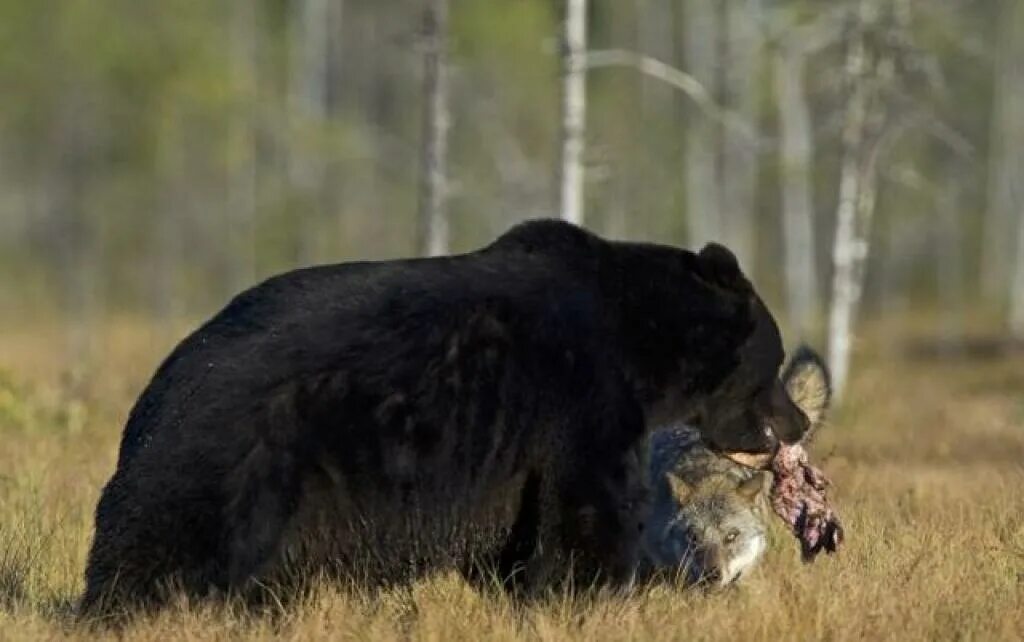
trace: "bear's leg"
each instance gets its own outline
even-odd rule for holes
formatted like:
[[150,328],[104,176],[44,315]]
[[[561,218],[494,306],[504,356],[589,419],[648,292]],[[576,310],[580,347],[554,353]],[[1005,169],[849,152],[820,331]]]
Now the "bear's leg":
[[501,589],[514,596],[523,596],[526,588],[526,570],[537,548],[538,524],[540,518],[539,507],[540,477],[534,473],[527,477],[521,492],[518,514],[506,541],[496,552],[471,560],[461,571],[464,578],[477,590]]
[[227,482],[228,502],[225,516],[226,578],[227,587],[234,589],[244,588],[250,581],[264,574],[277,554],[284,533],[298,503],[299,481],[294,456],[288,448],[273,446],[260,440],[230,474]]
[[131,529],[122,524],[120,528],[106,528],[98,527],[89,556],[86,572],[86,587],[77,609],[79,618],[86,620],[105,620],[117,619],[136,608],[146,608],[159,605],[162,599],[156,578],[151,576],[150,570],[131,561],[133,545],[127,539],[135,540],[129,533]]
[[557,522],[542,527],[542,540],[548,541],[547,565],[553,581],[570,580],[577,589],[585,590],[598,586],[605,586],[615,589],[628,587],[632,580],[638,561],[643,524],[643,515],[633,500],[627,499],[634,489],[619,484],[618,480],[585,474],[567,481],[569,488],[563,487],[556,503],[550,510],[557,513]]
[[549,507],[541,507],[545,515],[557,515],[557,522],[553,527],[562,545],[562,555],[571,562],[572,578],[581,589],[598,583],[615,588],[627,587],[632,581],[637,565],[648,497],[646,478],[646,436],[642,411],[628,400],[619,407],[606,405],[590,418],[589,429],[573,431],[577,441],[569,447],[573,458],[563,457],[557,469],[557,486]]
[[79,605],[79,616],[85,619],[104,618],[140,608],[158,607],[165,601],[169,590],[180,588],[191,594],[199,594],[208,589],[215,576],[211,569],[215,560],[219,528],[219,505],[210,490],[192,477],[176,485],[146,475],[118,470],[104,489],[96,509],[96,529],[86,568],[86,589]]

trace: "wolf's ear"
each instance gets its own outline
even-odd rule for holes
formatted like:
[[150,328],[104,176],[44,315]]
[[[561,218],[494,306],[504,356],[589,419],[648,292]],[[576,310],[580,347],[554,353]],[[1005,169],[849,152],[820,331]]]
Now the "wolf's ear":
[[782,379],[786,392],[797,406],[808,418],[810,425],[808,436],[814,432],[823,422],[830,406],[832,395],[832,387],[830,371],[820,356],[808,346],[801,346],[796,351],[785,368]]
[[671,471],[666,474],[666,479],[669,485],[673,498],[680,503],[687,501],[694,489],[680,477]]
[[769,473],[761,471],[754,475],[740,484],[737,489],[738,494],[747,501],[754,501],[764,489],[766,479]]

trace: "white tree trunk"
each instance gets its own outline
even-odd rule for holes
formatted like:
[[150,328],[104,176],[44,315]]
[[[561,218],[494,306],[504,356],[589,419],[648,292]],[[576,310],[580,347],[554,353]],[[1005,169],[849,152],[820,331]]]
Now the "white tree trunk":
[[[867,257],[870,216],[874,205],[874,187],[873,164],[866,162],[867,114],[870,98],[868,70],[871,66],[861,23],[848,49],[846,71],[851,83],[851,94],[848,100],[842,137],[842,158],[837,215],[837,224],[833,249],[834,273],[829,328],[829,359],[836,398],[841,397],[845,390],[849,370],[853,323],[861,295],[863,266]],[[861,0],[862,14],[868,4],[867,0]]]
[[449,251],[449,223],[446,205],[448,188],[447,176],[448,136],[450,124],[449,101],[449,73],[447,57],[448,0],[429,0],[424,17],[424,37],[425,41],[423,99],[423,137],[419,202],[419,251],[426,256],[446,255]]
[[583,188],[583,161],[586,109],[586,24],[587,0],[567,0],[563,39],[563,79],[561,113],[561,152],[559,176],[560,189],[559,210],[562,218],[572,223],[582,224],[584,219]]
[[749,132],[730,126],[722,129],[722,175],[720,183],[723,224],[723,238],[736,255],[748,276],[753,274],[755,266],[754,257],[757,226],[754,209],[758,175],[757,135],[758,131],[758,74],[762,51],[761,19],[762,15],[762,0],[728,0],[725,9],[725,61],[723,73],[726,106],[741,117],[750,127]]
[[[718,143],[718,123],[695,110],[690,118],[685,157],[688,233],[690,246],[696,248],[711,240],[723,241],[719,200]],[[704,0],[686,0],[684,7],[684,55],[689,74],[704,87],[713,100],[719,93],[718,73],[719,69],[717,40],[719,32],[719,19],[715,3]]]
[[235,90],[234,98],[239,106],[238,112],[232,117],[229,127],[228,188],[228,264],[227,283],[231,292],[237,292],[253,284],[255,273],[256,177],[255,106],[257,102],[257,27],[256,4],[248,0],[234,0],[231,30],[231,68]]
[[814,147],[812,125],[803,79],[804,69],[804,53],[787,48],[781,48],[774,56],[775,92],[779,115],[782,206],[784,245],[784,270],[788,311],[791,321],[802,336],[807,336],[812,330],[818,308],[818,284],[815,248],[813,194],[811,167]]
[[328,64],[330,53],[330,0],[300,0],[294,4],[296,13],[290,18],[290,43],[289,115],[292,145],[289,166],[289,178],[293,193],[301,198],[302,219],[299,224],[297,260],[301,265],[315,262],[323,225],[323,207],[322,190],[324,178],[324,161],[321,142],[327,117]]

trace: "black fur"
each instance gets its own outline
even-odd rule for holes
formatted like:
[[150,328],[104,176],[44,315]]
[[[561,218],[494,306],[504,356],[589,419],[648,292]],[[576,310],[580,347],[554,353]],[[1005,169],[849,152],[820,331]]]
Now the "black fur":
[[[245,292],[181,343],[163,363],[133,408],[124,432],[116,470],[99,500],[82,610],[89,615],[116,607],[160,603],[170,583],[194,595],[282,578],[286,569],[327,571],[371,582],[402,581],[436,569],[492,559],[502,574],[522,570],[520,585],[540,589],[564,574],[570,556],[578,576],[622,581],[633,569],[646,494],[644,452],[647,425],[694,419],[715,449],[767,451],[777,446],[764,421],[789,417],[789,409],[768,403],[783,356],[778,328],[727,250],[711,245],[699,254],[664,246],[609,242],[564,222],[538,221],[519,225],[479,252],[450,257],[324,266],[283,274]],[[795,419],[775,432],[789,437],[802,431]]]

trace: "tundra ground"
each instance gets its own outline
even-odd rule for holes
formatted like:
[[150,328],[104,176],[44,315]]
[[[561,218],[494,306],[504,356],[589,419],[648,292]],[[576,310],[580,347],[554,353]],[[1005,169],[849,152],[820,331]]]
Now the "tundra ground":
[[[895,354],[889,342],[866,341],[859,349],[849,395],[812,447],[812,458],[834,478],[835,500],[847,530],[847,545],[839,556],[802,565],[797,544],[775,523],[769,557],[741,588],[707,596],[660,587],[629,599],[560,599],[519,612],[501,600],[475,593],[454,576],[442,576],[419,583],[410,594],[359,595],[326,586],[272,617],[254,617],[233,609],[183,605],[136,623],[122,633],[135,640],[477,640],[570,640],[901,639],[1024,639],[1024,371],[1024,355],[915,362]],[[45,327],[5,328],[0,333],[0,640],[87,639],[97,634],[74,626],[68,615],[82,587],[82,572],[91,535],[92,513],[100,488],[113,469],[119,433],[130,405],[176,333],[122,320],[95,338],[95,363],[68,376],[61,333]]]

